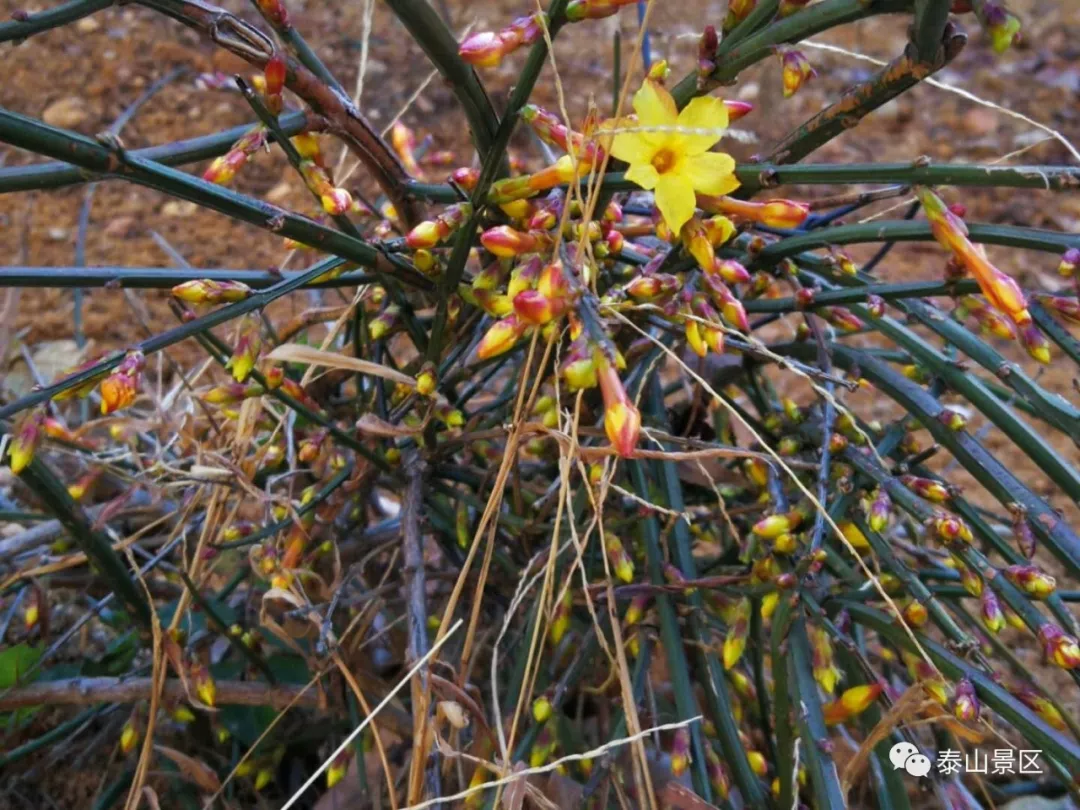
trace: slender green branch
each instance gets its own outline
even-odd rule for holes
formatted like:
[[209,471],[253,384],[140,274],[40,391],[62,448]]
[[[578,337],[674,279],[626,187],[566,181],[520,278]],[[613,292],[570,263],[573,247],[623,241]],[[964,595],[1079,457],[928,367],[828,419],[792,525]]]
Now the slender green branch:
[[0,23],[0,43],[12,41],[18,42],[36,34],[71,23],[114,5],[117,0],[70,0],[43,11],[29,15],[24,19],[14,19]]
[[[128,154],[168,166],[178,166],[219,156],[227,152],[235,142],[252,128],[253,124],[245,124],[210,135],[129,151]],[[98,178],[65,162],[51,162],[20,166],[0,167],[0,193],[57,188],[85,183]],[[283,133],[290,137],[310,129],[312,123],[306,113],[293,111],[279,117],[279,125]]]
[[[133,267],[0,267],[0,287],[54,288],[95,287],[130,289],[169,289],[184,282],[202,279],[218,281],[239,281],[256,290],[267,289],[281,282],[301,275],[303,271],[290,271],[282,273],[248,269],[236,270],[225,268],[155,268]],[[377,282],[378,277],[370,273],[353,272],[330,278],[315,280],[304,285],[303,289],[347,287]]]

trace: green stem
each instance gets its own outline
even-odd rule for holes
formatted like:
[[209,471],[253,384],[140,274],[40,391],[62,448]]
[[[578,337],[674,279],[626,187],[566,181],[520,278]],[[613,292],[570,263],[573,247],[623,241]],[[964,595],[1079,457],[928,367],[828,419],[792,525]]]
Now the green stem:
[[0,23],[0,43],[11,41],[20,41],[42,32],[71,23],[114,5],[115,0],[71,0],[51,8],[28,16],[22,20],[11,20]]
[[92,523],[81,507],[72,499],[64,485],[40,458],[35,457],[19,475],[20,480],[42,501],[44,505],[60,522],[131,612],[134,618],[139,624],[148,629],[150,625],[151,612],[145,593],[115,550],[107,536],[93,527]]
[[[298,289],[319,276],[336,268],[343,262],[339,259],[334,258],[321,261],[303,273],[283,281],[242,301],[211,311],[205,315],[141,342],[134,347],[148,356],[195,335],[248,313],[261,309],[273,301]],[[60,393],[69,390],[110,371],[118,365],[124,356],[124,352],[117,352],[77,373],[68,376],[51,385],[32,391],[14,402],[0,408],[0,421],[20,412],[48,400]]]
[[[301,275],[301,270],[278,273],[250,269],[236,270],[225,268],[156,268],[105,266],[98,267],[0,267],[0,287],[63,288],[98,287],[136,289],[170,289],[175,286],[193,280],[239,281],[256,290],[268,289],[286,279],[291,279]],[[374,274],[353,272],[303,285],[305,289],[333,288],[362,285],[379,281]]]
[[[238,139],[251,130],[254,124],[246,124],[214,134],[131,151],[127,154],[169,166],[177,166],[219,156],[227,152]],[[89,182],[94,177],[64,161],[0,168],[0,193],[57,188]],[[283,132],[290,137],[309,129],[308,117],[305,113],[293,111],[285,114],[279,120],[279,125]]]
[[[499,121],[491,102],[473,68],[465,63],[458,54],[458,43],[442,19],[426,0],[387,0],[387,4],[415,41],[422,49],[454,92],[465,113],[476,149],[482,161],[486,162],[497,145]],[[500,175],[509,172],[504,153],[499,164]]]

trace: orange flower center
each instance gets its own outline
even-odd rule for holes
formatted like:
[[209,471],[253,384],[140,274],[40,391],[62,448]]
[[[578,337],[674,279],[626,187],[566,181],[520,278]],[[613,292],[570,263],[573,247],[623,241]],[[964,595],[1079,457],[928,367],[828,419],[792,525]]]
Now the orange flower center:
[[671,170],[676,162],[677,157],[673,150],[669,148],[662,148],[656,152],[651,161],[651,163],[658,173],[662,175]]

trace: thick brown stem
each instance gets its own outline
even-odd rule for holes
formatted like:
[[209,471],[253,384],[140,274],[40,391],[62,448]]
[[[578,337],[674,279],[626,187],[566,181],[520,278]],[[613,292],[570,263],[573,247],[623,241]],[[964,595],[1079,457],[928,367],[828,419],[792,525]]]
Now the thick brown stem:
[[[406,183],[411,179],[397,156],[349,99],[337,93],[291,56],[286,56],[287,71],[286,86],[327,120],[329,129],[341,138],[361,161],[393,204],[406,225],[411,226],[420,220],[421,216],[417,203],[405,194]],[[166,14],[198,31],[209,39],[261,70],[276,52],[274,44],[267,35],[223,9],[201,0],[141,0],[142,4]]]

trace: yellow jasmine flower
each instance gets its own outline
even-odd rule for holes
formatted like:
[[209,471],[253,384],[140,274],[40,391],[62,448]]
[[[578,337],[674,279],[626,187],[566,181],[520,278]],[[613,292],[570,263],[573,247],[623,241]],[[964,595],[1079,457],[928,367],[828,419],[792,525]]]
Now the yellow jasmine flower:
[[645,131],[617,132],[610,147],[613,156],[630,164],[625,177],[646,190],[655,190],[656,204],[668,228],[676,235],[695,212],[695,192],[711,195],[726,195],[741,185],[734,175],[735,162],[729,154],[708,151],[720,138],[728,123],[728,111],[720,99],[712,97],[696,97],[680,113],[669,92],[655,81],[647,78],[634,97],[633,106],[637,116],[637,124],[625,119],[618,123],[619,128],[642,127]]

